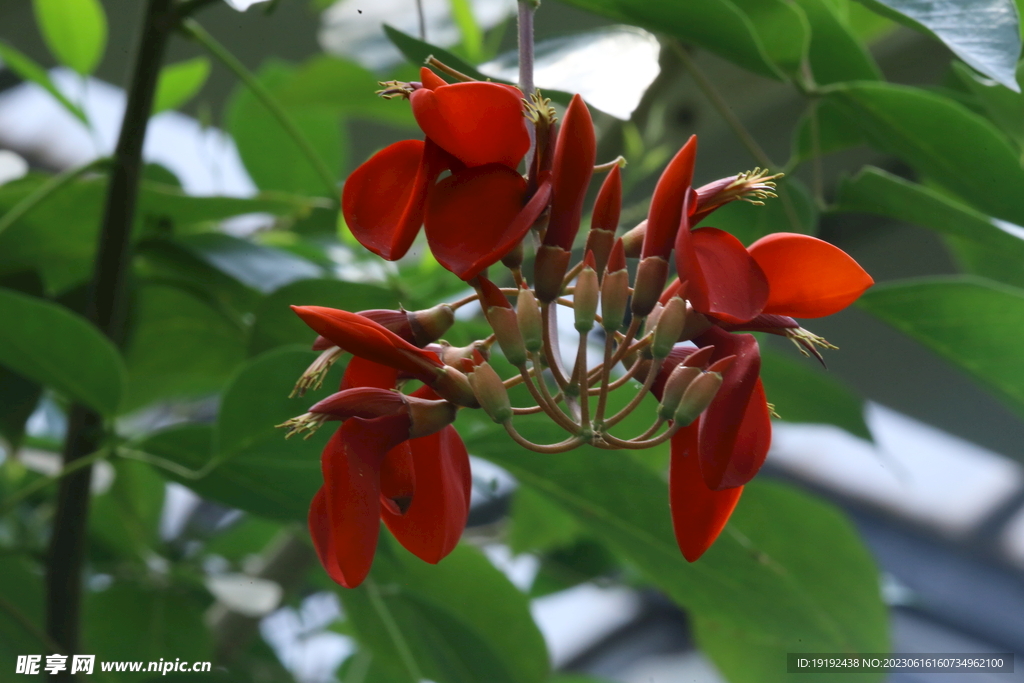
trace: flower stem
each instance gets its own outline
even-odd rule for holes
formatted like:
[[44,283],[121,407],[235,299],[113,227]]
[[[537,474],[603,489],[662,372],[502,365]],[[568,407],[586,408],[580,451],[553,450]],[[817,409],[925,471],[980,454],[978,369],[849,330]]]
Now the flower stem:
[[590,425],[589,404],[589,374],[587,364],[587,348],[588,332],[582,332],[579,336],[579,342],[576,362],[574,370],[574,376],[578,384],[580,412],[580,426],[587,429]]
[[[130,242],[142,169],[141,155],[161,65],[169,35],[174,25],[173,0],[148,0],[117,147],[110,162],[110,175],[93,274],[86,305],[87,318],[117,345],[122,341],[124,326],[123,308],[126,300],[126,283],[130,261]],[[60,480],[47,570],[46,627],[48,636],[67,653],[80,652],[79,641],[82,574],[87,538],[86,530],[92,468],[85,466]],[[105,426],[100,415],[78,403],[70,409],[63,458],[64,469],[98,450],[104,438]],[[50,681],[71,681],[70,672],[52,675]]]
[[[519,87],[528,102],[535,89],[534,80],[534,13],[539,2],[535,0],[519,0],[517,20],[518,31]],[[526,119],[530,138],[530,147],[525,159],[525,168],[531,169],[533,165],[533,159],[536,152],[536,129],[533,123]]]
[[503,425],[510,436],[519,444],[528,449],[536,452],[553,454],[565,452],[572,450],[585,443],[585,439],[580,436],[574,436],[564,441],[554,444],[535,444],[519,434],[508,420]]
[[604,427],[609,428],[613,426],[629,415],[640,403],[650,390],[656,379],[660,369],[661,361],[655,360],[650,367],[644,384],[627,406],[611,417],[604,422]]

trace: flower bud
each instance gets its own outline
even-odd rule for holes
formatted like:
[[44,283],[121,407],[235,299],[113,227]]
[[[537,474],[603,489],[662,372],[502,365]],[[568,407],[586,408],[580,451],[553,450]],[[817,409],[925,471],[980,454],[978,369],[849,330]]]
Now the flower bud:
[[452,326],[455,320],[453,309],[447,304],[440,304],[431,308],[418,311],[406,312],[413,337],[413,344],[422,347],[441,338]]
[[579,274],[574,292],[574,303],[575,325],[576,330],[581,333],[589,332],[593,327],[598,303],[599,291],[598,277],[593,252],[587,252],[583,267]]
[[439,344],[427,346],[428,350],[434,350],[441,359],[444,364],[449,366],[460,367],[462,360],[469,360],[471,366],[480,362],[484,362],[487,358],[486,352],[487,350],[481,342],[477,341],[463,347],[455,347],[442,340]]
[[539,351],[543,344],[543,327],[540,309],[532,290],[524,286],[519,291],[517,303],[517,316],[520,332],[526,349],[531,353]]
[[668,420],[673,418],[686,390],[690,385],[702,372],[699,368],[686,366],[680,362],[672,372],[665,384],[659,409],[659,418]]
[[622,240],[620,239],[614,244],[602,282],[601,294],[602,326],[610,333],[614,333],[622,327],[629,296],[629,277],[626,265]]
[[624,244],[626,258],[639,258],[641,254],[643,243],[645,239],[648,222],[646,219],[625,233],[621,238]]
[[523,242],[519,241],[505,256],[501,257],[501,263],[508,268],[514,270],[520,268],[524,259],[524,251]]
[[469,383],[480,405],[492,420],[499,424],[504,424],[512,418],[512,410],[507,391],[502,380],[488,363],[476,367],[474,371],[469,376]]
[[454,404],[443,400],[429,400],[411,396],[407,397],[410,419],[410,425],[409,438],[417,438],[434,434],[455,421],[458,409]]
[[571,252],[557,246],[543,245],[537,249],[534,267],[534,290],[537,298],[543,303],[550,303],[554,301],[561,295],[562,285],[571,255]]
[[677,296],[672,298],[664,308],[655,328],[651,349],[654,358],[662,359],[668,356],[684,328],[686,315],[686,302],[681,298]]
[[481,303],[488,322],[495,334],[496,339],[509,363],[518,368],[526,362],[526,350],[516,314],[504,294],[492,283],[484,277],[479,277],[480,285]]
[[634,316],[645,317],[650,314],[658,300],[667,280],[669,265],[667,260],[659,256],[652,256],[642,260],[637,271],[631,307]]
[[687,426],[697,419],[712,402],[723,382],[723,376],[717,372],[703,372],[692,381],[686,389],[678,406],[673,416],[673,421],[679,426]]
[[[660,318],[664,310],[664,306],[660,303],[656,303],[654,308],[645,320],[645,335],[656,331]],[[649,359],[653,357],[651,344],[647,344],[642,350],[642,356]]]
[[478,408],[479,406],[466,375],[454,368],[446,366],[435,371],[435,378],[429,385],[441,398],[458,406],[473,408]]

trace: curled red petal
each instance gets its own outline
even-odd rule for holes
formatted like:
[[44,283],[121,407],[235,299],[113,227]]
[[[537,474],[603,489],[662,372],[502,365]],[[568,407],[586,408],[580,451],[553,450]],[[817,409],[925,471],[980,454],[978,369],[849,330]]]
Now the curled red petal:
[[347,588],[354,588],[360,582],[354,582],[345,576],[338,564],[331,526],[331,517],[327,507],[327,502],[324,487],[321,487],[315,495],[311,504],[308,517],[308,523],[312,540],[321,564],[335,583]]
[[534,222],[521,217],[527,182],[514,170],[498,164],[491,164],[467,169],[446,178],[432,189],[427,206],[425,223],[427,239],[433,254],[442,265],[463,279],[471,279],[488,266],[497,262],[519,242]]
[[424,88],[430,90],[434,90],[441,86],[448,85],[448,83],[426,66],[420,67],[420,78]]
[[434,434],[409,441],[412,457],[415,484],[410,504],[405,514],[397,514],[386,508],[382,512],[383,520],[396,539],[408,550],[427,562],[436,563],[452,551],[459,541],[468,517],[471,486],[470,467],[466,448],[452,425]]
[[396,260],[405,255],[421,227],[428,189],[447,165],[443,151],[428,141],[405,140],[386,147],[357,168],[346,180],[342,195],[342,210],[348,227],[359,242],[369,250],[387,260]]
[[382,516],[386,511],[399,516],[409,509],[415,487],[415,471],[410,443],[406,441],[398,445],[387,453],[381,467],[380,479],[381,483],[381,494]]
[[394,418],[383,417],[371,420],[351,419],[344,422],[325,447],[321,460],[324,483],[323,491],[330,529],[330,550],[347,587],[357,586],[364,580],[371,566],[378,538],[380,514],[380,468],[386,453],[400,441],[391,428]]
[[592,119],[588,108],[579,95],[574,95],[561,124],[555,147],[551,174],[552,184],[552,199],[549,223],[545,235],[544,244],[571,250],[573,242],[580,225],[584,201],[593,171],[596,154],[596,139]]
[[[668,259],[678,232],[689,225],[688,220],[683,208],[684,200],[688,200],[692,182],[697,146],[697,136],[692,136],[670,162],[661,176],[653,194],[644,237],[641,258],[656,255]],[[687,218],[685,225],[680,224]]]
[[342,349],[357,356],[400,370],[428,382],[434,378],[432,369],[444,367],[436,355],[412,345],[380,325],[360,315],[337,309],[315,306],[291,306],[307,325]]
[[732,513],[743,491],[742,486],[721,490],[712,490],[707,487],[702,477],[698,459],[698,422],[678,432],[672,439],[669,479],[669,495],[673,527],[678,545],[687,561],[694,562],[699,559],[718,537]]
[[384,365],[356,356],[350,359],[342,378],[340,389],[343,390],[356,387],[375,387],[383,389],[393,389],[397,384],[399,371],[394,368]]
[[[714,362],[734,354],[735,360],[723,377],[723,383],[714,399],[700,420],[700,465],[706,486],[714,490],[742,485],[752,477],[763,462],[770,442],[770,422],[760,420],[761,412],[757,407],[747,409],[755,394],[759,381],[760,359],[759,348],[755,338],[748,334],[732,334],[712,328],[696,340],[703,346],[713,344],[716,350],[710,359]],[[750,422],[744,424],[749,412]],[[767,414],[766,403],[762,411]]]
[[391,415],[403,415],[409,418],[409,407],[407,399],[400,393],[384,388],[359,386],[339,391],[318,402],[309,408],[309,412],[328,415],[335,419],[344,420],[354,417],[369,419]]
[[770,288],[765,313],[802,318],[816,318],[833,314],[850,305],[867,289],[874,284],[873,279],[853,258],[837,247],[814,237],[792,233],[775,233],[759,239],[748,249],[767,277]]
[[494,307],[512,309],[511,304],[500,288],[484,277],[479,278],[481,298],[481,302],[485,310]]
[[769,297],[769,285],[765,273],[739,240],[727,232],[714,228],[704,228],[692,231],[692,245],[705,282],[703,292],[692,291],[691,300],[697,312],[710,314],[728,322],[744,322],[752,319],[761,313]]
[[514,169],[529,149],[530,141],[520,93],[513,88],[487,82],[471,82],[439,86],[435,89],[418,89],[410,95],[413,114],[426,136],[468,167],[498,163]]

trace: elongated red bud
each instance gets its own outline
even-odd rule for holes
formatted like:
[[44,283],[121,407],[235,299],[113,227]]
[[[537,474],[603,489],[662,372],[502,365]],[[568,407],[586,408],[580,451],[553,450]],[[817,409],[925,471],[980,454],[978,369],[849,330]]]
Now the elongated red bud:
[[536,301],[533,291],[524,285],[519,291],[517,303],[517,315],[520,332],[526,349],[531,353],[539,351],[543,344],[543,329],[540,309]]
[[701,348],[692,353],[683,361],[684,365],[691,367],[704,368],[713,355],[715,349],[715,345],[709,345]]
[[[716,372],[723,375],[738,357],[735,355],[731,355],[720,359],[712,364],[707,368],[707,372]],[[713,349],[715,347],[708,347]]]
[[678,296],[672,298],[665,307],[658,320],[651,346],[651,351],[655,359],[662,359],[668,356],[684,328],[686,315],[686,302]]
[[578,332],[589,332],[593,327],[597,309],[599,294],[599,285],[593,252],[587,252],[584,262],[584,266],[580,272],[575,288],[574,301],[575,327]]
[[681,363],[672,371],[665,385],[659,410],[659,419],[669,420],[673,418],[686,390],[690,385],[702,372],[699,368],[687,366]]
[[513,414],[507,391],[502,380],[489,364],[484,363],[476,367],[468,378],[475,395],[481,407],[495,423],[503,424],[511,419]]
[[612,169],[603,183],[595,202],[591,226],[585,250],[594,252],[597,273],[599,278],[603,277],[611,250],[615,241],[615,233],[618,226],[621,204],[621,174],[619,168],[616,164]]
[[639,258],[641,255],[643,244],[645,240],[648,223],[646,219],[622,235],[622,239],[624,244],[625,254],[626,258]]
[[691,188],[697,148],[697,136],[692,136],[665,169],[654,191],[648,216],[648,224],[641,253],[642,257],[658,256],[667,260],[670,256],[677,232],[680,228],[681,220],[685,218],[684,209]]
[[629,296],[629,277],[626,265],[622,240],[616,240],[609,259],[607,270],[602,280],[601,296],[602,326],[610,333],[617,331],[622,327]]
[[407,419],[402,423],[402,429],[407,431],[410,424],[408,399],[400,393],[381,388],[365,387],[356,387],[337,392],[315,404],[304,414],[278,425],[288,429],[287,438],[299,433],[307,432],[304,438],[308,439],[325,421],[344,420],[352,418],[371,419],[387,416],[403,416]]
[[632,314],[638,317],[645,317],[651,312],[658,301],[667,280],[669,265],[668,261],[660,256],[651,256],[641,260],[637,272],[631,306]]
[[535,259],[534,270],[534,289],[537,299],[544,303],[550,303],[554,301],[561,295],[563,282],[571,256],[571,252],[559,246],[551,246],[545,244],[538,248]]
[[692,381],[685,391],[678,407],[673,417],[674,422],[680,426],[688,426],[695,420],[708,408],[722,386],[723,376],[716,372],[703,372]]
[[505,296],[498,287],[485,278],[479,277],[481,297],[481,303],[484,309],[485,316],[495,335],[497,341],[510,364],[518,368],[526,362],[526,350],[516,314]]
[[556,143],[552,171],[552,198],[550,218],[544,241],[545,245],[557,246],[570,251],[581,220],[583,204],[596,160],[596,138],[592,120],[588,109],[580,96],[575,94],[562,121]]

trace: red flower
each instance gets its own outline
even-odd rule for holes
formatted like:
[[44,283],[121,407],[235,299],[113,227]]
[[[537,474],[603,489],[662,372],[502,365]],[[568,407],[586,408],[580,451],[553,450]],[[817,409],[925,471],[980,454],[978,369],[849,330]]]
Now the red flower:
[[[314,497],[309,514],[310,532],[322,565],[334,581],[347,588],[358,586],[368,574],[375,552],[381,519],[401,544],[424,561],[436,563],[452,551],[459,539],[468,517],[471,483],[467,450],[451,424],[436,429],[445,419],[436,415],[448,405],[453,420],[455,408],[436,399],[437,395],[425,387],[408,397],[394,392],[398,371],[362,358],[353,358],[346,371],[341,392],[314,406],[310,411],[331,410],[335,419],[345,419],[322,453],[323,486]],[[417,421],[416,406],[433,411],[425,426]]]
[[[410,140],[395,143],[378,152],[348,177],[342,194],[342,208],[347,224],[361,244],[389,261],[404,257],[424,222],[429,247],[440,263],[463,279],[470,279],[516,246],[547,204],[547,196],[526,204],[526,182],[515,169],[529,148],[530,141],[521,101],[522,95],[515,87],[486,82],[446,84],[426,68],[421,70],[422,85],[408,95],[415,118],[426,135],[426,141]],[[435,186],[438,176],[447,169],[453,174]]]

